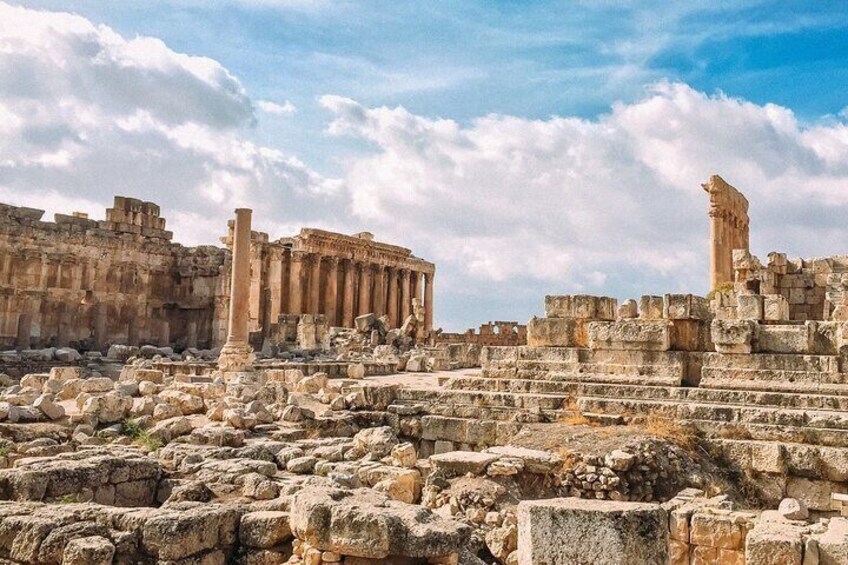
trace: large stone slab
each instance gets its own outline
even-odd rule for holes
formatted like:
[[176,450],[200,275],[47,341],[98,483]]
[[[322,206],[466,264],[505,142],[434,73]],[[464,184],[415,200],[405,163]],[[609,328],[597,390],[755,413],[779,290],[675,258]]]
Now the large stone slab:
[[487,466],[501,457],[499,454],[491,453],[482,453],[470,451],[452,451],[431,456],[430,461],[435,469],[444,471],[447,475],[458,476],[468,473],[479,475],[484,474]]
[[572,318],[534,318],[527,323],[527,342],[530,347],[545,347],[549,346],[562,347],[585,347],[589,344],[584,320]]
[[545,299],[545,313],[547,318],[568,318],[588,320],[615,320],[617,310],[617,302],[616,298],[588,295],[547,295]]
[[596,350],[610,349],[617,350],[632,349],[650,351],[667,351],[670,347],[670,341],[669,322],[662,320],[653,321],[643,320],[624,320],[615,322],[601,321],[588,322],[587,328],[589,347]]
[[578,565],[664,565],[668,564],[668,520],[666,511],[658,505],[567,498],[522,502],[518,505],[518,525],[519,529],[518,556],[520,564],[547,565],[569,564]]

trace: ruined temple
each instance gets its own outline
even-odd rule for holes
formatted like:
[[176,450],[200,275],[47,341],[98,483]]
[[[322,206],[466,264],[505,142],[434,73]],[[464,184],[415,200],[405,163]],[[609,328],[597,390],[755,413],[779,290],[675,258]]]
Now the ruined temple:
[[[56,214],[53,222],[42,220],[43,210],[0,204],[0,347],[6,349],[72,345],[78,348],[102,350],[112,343],[208,348],[222,345],[225,340],[230,287],[231,234],[222,239],[229,247],[204,246],[188,247],[175,243],[157,204],[118,196],[102,221],[90,219],[84,214]],[[305,227],[299,234],[271,241],[266,233],[252,232],[250,246],[251,282],[249,300],[249,328],[253,336],[266,336],[281,317],[307,314],[324,315],[331,326],[352,327],[355,316],[369,311],[387,315],[391,327],[399,326],[410,312],[415,297],[427,304],[426,327],[432,329],[434,265],[414,256],[409,249],[376,241],[370,233],[349,236]]]

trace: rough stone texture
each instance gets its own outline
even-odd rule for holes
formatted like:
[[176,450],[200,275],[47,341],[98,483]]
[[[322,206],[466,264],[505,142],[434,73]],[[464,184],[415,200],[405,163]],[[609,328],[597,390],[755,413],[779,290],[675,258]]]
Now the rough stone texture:
[[537,501],[522,501],[518,507],[518,562],[539,565],[553,565],[563,563],[579,565],[628,565],[637,563],[648,565],[666,565],[668,561],[667,511],[657,505],[574,499],[557,499]]

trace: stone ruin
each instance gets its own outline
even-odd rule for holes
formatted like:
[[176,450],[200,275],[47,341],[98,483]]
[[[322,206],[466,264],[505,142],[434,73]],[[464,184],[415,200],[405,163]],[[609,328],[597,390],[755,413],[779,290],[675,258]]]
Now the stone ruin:
[[[716,265],[729,258],[733,281],[721,281],[708,298],[687,294],[643,295],[638,300],[586,295],[545,296],[545,315],[528,321],[525,345],[452,344],[456,358],[429,328],[426,302],[415,297],[398,328],[385,311],[355,315],[350,328],[337,329],[322,312],[284,319],[257,344],[251,326],[253,240],[250,210],[238,210],[232,227],[226,339],[216,360],[177,356],[164,347],[113,345],[106,357],[88,355],[25,372],[13,361],[0,376],[0,562],[22,564],[292,564],[324,565],[795,564],[848,564],[848,375],[839,260],[772,261],[764,269],[747,249],[719,249]],[[336,357],[280,357],[270,351],[306,341]],[[712,232],[737,243],[723,227]]]

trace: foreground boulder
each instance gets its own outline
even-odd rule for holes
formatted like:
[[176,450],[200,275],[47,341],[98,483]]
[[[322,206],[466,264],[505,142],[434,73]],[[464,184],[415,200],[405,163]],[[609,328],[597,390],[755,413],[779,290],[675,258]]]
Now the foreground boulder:
[[365,488],[351,491],[328,488],[308,487],[293,495],[290,513],[291,530],[297,538],[320,550],[335,552],[341,555],[377,559],[385,559],[391,556],[431,558],[457,554],[468,542],[471,531],[469,527],[456,521],[444,519],[424,508],[394,501],[385,496]]

